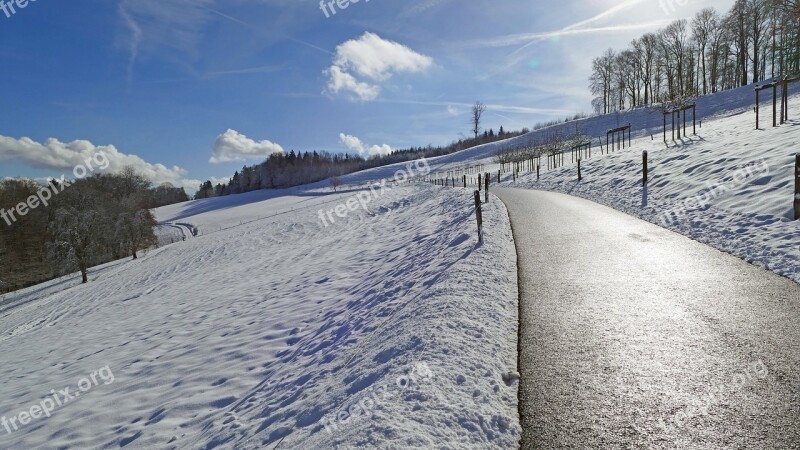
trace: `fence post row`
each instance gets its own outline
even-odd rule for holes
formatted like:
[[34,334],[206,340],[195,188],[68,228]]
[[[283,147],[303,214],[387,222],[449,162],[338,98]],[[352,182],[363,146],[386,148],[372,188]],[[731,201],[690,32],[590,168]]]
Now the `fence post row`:
[[[626,126],[613,129],[607,131],[606,144],[607,149],[609,154],[614,148],[616,144],[617,149],[625,149],[626,131],[628,136],[628,145],[632,147],[632,127],[630,124]],[[609,148],[609,135],[611,138],[611,145]]]
[[663,134],[664,142],[667,143],[667,139],[666,128],[667,124],[666,117],[669,113],[671,120],[672,141],[676,141],[676,131],[675,116],[678,116],[677,137],[678,139],[682,138],[680,121],[682,120],[683,124],[683,137],[686,137],[688,134],[686,130],[687,126],[687,120],[686,113],[688,110],[692,110],[693,116],[692,125],[693,123],[693,135],[696,135],[697,128],[696,107],[696,103],[691,105],[675,108],[670,110],[662,111],[663,117]]
[[778,93],[777,89],[779,84],[781,85],[781,106],[780,123],[783,124],[788,118],[788,84],[792,82],[800,80],[800,79],[787,79],[773,82],[762,86],[756,86],[755,90],[756,98],[756,104],[755,108],[756,118],[756,130],[760,129],[760,91],[768,89],[772,89],[773,99],[772,97],[773,106],[772,110],[773,118],[773,127],[778,127],[777,99]]

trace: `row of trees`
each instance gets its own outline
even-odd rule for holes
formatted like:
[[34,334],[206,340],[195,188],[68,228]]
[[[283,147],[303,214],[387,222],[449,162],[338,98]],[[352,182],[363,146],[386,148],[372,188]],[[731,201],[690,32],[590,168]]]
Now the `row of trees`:
[[287,154],[283,153],[275,153],[262,163],[252,166],[245,166],[227,182],[214,185],[210,180],[201,185],[195,197],[199,199],[237,194],[263,189],[281,189],[336,178],[346,174],[377,167],[425,158],[438,157],[476,146],[521,135],[530,132],[526,128],[518,132],[507,132],[502,126],[497,133],[492,129],[477,134],[475,138],[461,139],[443,147],[414,147],[395,151],[388,155],[374,156],[366,159],[358,155],[336,154],[315,151],[311,152],[297,153],[293,150]]
[[[570,150],[576,147],[589,143],[591,138],[581,131],[577,129],[571,133],[567,132],[564,128],[552,128],[536,135],[533,140],[527,143],[512,146],[499,150],[495,158],[496,163],[503,165],[519,163],[543,157],[554,157]],[[559,158],[553,158],[553,164],[557,166]]]
[[[0,292],[12,291],[80,270],[84,284],[88,280],[88,271],[90,267],[126,257],[137,258],[138,252],[155,244],[154,226],[156,222],[149,208],[189,199],[184,191],[167,185],[151,188],[150,182],[130,168],[126,168],[122,173],[98,175],[76,181],[67,187],[55,184],[57,192],[47,206],[41,205],[29,211],[23,216],[16,215],[17,220],[10,225],[0,221]],[[38,193],[43,187],[28,179],[8,179],[0,182],[0,208],[9,211]]]
[[783,77],[800,72],[800,3],[796,0],[737,0],[728,14],[721,14],[713,8],[702,9],[692,20],[677,20],[658,32],[648,33],[632,42],[628,48],[620,52],[611,49],[593,60],[590,88],[594,97],[592,104],[596,112],[604,114],[618,110],[656,103],[679,101],[684,98],[726,90],[771,78]]

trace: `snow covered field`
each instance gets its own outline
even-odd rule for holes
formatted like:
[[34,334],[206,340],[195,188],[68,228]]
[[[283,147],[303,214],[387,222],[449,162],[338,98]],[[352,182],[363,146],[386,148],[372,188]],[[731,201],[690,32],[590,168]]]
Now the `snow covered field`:
[[478,246],[471,193],[455,190],[442,191],[426,184],[395,187],[325,228],[317,214],[322,201],[343,202],[355,192],[323,198],[321,187],[315,195],[269,199],[227,197],[208,204],[193,202],[157,212],[162,220],[199,226],[199,236],[152,251],[136,261],[118,262],[92,271],[90,285],[74,285],[74,276],[0,297],[0,369],[2,376],[0,414],[10,421],[8,430],[0,427],[0,448],[363,448],[515,448],[520,432],[517,411],[517,384],[507,376],[516,370],[517,312],[516,258],[505,208],[495,197],[484,209],[486,242]]
[[[513,379],[517,355],[517,280],[515,251],[505,207],[494,196],[484,208],[486,243],[477,245],[471,189],[447,189],[424,184],[389,183],[389,189],[369,189],[372,184],[404,170],[417,177],[422,167],[399,164],[341,177],[346,184],[335,194],[324,182],[283,191],[264,191],[184,203],[158,209],[160,243],[177,242],[149,252],[137,261],[118,261],[90,270],[91,284],[82,286],[74,275],[0,297],[0,371],[5,382],[0,389],[0,448],[514,448],[518,445],[517,386]],[[596,136],[623,123],[634,125],[634,147],[601,156],[595,142],[592,158],[582,162],[584,180],[578,183],[575,163],[543,174],[539,182],[528,172],[514,182],[505,174],[503,185],[565,192],[594,200],[665,226],[800,282],[800,223],[790,221],[793,161],[800,138],[800,121],[755,132],[751,87],[699,99],[700,132],[667,147],[660,140],[660,113],[644,109],[565,124]],[[425,174],[481,164],[495,174],[494,157],[500,150],[534,140],[540,132],[426,161]],[[646,190],[641,185],[641,151],[649,151],[650,181]]]

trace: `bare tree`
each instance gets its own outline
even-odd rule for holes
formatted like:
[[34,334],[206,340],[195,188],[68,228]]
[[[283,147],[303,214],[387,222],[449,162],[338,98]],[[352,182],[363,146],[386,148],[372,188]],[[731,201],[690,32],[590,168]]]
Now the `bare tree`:
[[612,86],[614,62],[616,58],[616,54],[613,49],[608,49],[603,56],[593,59],[593,71],[590,80],[590,88],[598,100],[594,105],[596,112],[604,114],[612,111]]
[[342,181],[338,176],[334,176],[329,179],[331,186],[335,193],[342,184]]
[[627,49],[617,52],[610,50],[593,60],[590,88],[593,94],[592,105],[598,113],[606,113],[643,104],[666,102],[681,104],[699,94],[715,93],[772,77],[780,77],[800,72],[800,0],[735,0],[731,9],[723,15],[712,8],[703,9],[689,22],[680,20],[655,33],[649,33],[631,42]]
[[708,88],[706,64],[707,60],[706,53],[707,46],[714,29],[718,26],[718,14],[714,8],[705,8],[697,13],[692,22],[692,32],[693,38],[697,44],[699,53],[701,57],[702,67],[702,72],[703,94],[708,94]]
[[486,110],[486,106],[482,103],[477,101],[472,108],[472,124],[473,128],[472,130],[474,134],[476,139],[477,139],[482,127],[480,126],[483,114]]

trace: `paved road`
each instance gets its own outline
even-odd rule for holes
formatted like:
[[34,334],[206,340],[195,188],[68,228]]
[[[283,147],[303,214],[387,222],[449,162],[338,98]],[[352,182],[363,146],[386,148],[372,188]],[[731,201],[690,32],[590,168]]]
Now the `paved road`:
[[509,210],[519,255],[521,304],[520,371],[522,376],[520,398],[523,432],[522,448],[563,448],[800,449],[800,285],[659,227],[599,205],[561,194],[508,189],[495,189]]

